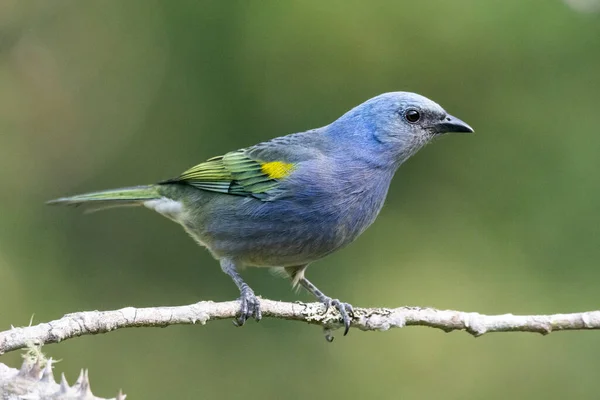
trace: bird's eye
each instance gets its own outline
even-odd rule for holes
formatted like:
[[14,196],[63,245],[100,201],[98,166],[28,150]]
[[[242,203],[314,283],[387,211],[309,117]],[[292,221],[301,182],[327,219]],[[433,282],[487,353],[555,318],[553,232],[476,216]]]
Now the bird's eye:
[[412,109],[405,111],[405,118],[409,123],[413,123],[413,124],[419,121],[421,117],[420,113],[416,110]]

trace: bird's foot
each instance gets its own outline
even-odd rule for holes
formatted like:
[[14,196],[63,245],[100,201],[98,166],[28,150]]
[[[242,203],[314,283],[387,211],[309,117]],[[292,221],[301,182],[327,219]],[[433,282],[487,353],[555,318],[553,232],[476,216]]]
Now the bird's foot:
[[[331,306],[335,307],[339,312],[341,316],[345,330],[344,331],[344,337],[348,332],[350,327],[351,321],[351,317],[354,317],[354,310],[351,304],[342,302],[339,300],[325,296],[319,300],[324,304],[326,308],[325,312],[326,314]],[[334,340],[331,336],[331,340],[327,338],[328,342]],[[330,337],[330,335],[327,336]]]
[[254,293],[253,290],[246,286],[241,290],[241,294],[239,299],[241,303],[240,311],[240,315],[237,319],[233,321],[234,325],[239,327],[244,325],[247,320],[252,317],[258,322],[262,317],[260,309],[260,304],[258,299]]

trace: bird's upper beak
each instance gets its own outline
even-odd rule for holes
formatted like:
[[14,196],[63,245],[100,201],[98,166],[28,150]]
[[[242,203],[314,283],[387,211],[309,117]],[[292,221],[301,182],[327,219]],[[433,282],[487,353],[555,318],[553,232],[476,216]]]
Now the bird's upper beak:
[[435,134],[454,133],[460,133],[458,132],[467,133],[474,133],[474,129],[466,123],[459,119],[448,114],[445,119],[438,122],[432,127]]

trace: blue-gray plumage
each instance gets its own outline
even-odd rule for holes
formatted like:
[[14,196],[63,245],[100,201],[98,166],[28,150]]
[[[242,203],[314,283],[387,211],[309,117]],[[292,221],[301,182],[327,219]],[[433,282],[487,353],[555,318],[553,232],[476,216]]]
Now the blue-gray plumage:
[[144,205],[179,223],[197,242],[206,247],[221,264],[223,271],[230,275],[240,290],[241,312],[236,324],[241,325],[252,315],[258,321],[261,317],[259,304],[254,293],[239,275],[238,269],[247,266],[283,268],[291,277],[294,285],[300,284],[328,306],[335,306],[340,312],[347,332],[351,323],[352,306],[326,296],[304,277],[304,272],[309,264],[351,243],[374,221],[383,205],[393,175],[401,164],[434,138],[449,132],[474,132],[467,124],[447,114],[441,106],[423,96],[406,92],[394,92],[379,95],[354,108],[329,125],[320,128],[276,138],[260,144],[216,157],[189,169],[178,177],[152,185],[97,192],[54,200],[49,203],[78,205],[84,203],[96,209],[124,205]]

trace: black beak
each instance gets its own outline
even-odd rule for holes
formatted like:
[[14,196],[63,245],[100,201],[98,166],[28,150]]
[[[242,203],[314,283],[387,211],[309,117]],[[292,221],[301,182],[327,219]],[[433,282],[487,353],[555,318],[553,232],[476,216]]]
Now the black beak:
[[434,125],[433,129],[436,134],[453,133],[474,133],[474,130],[466,123],[457,118],[447,114],[446,118]]

